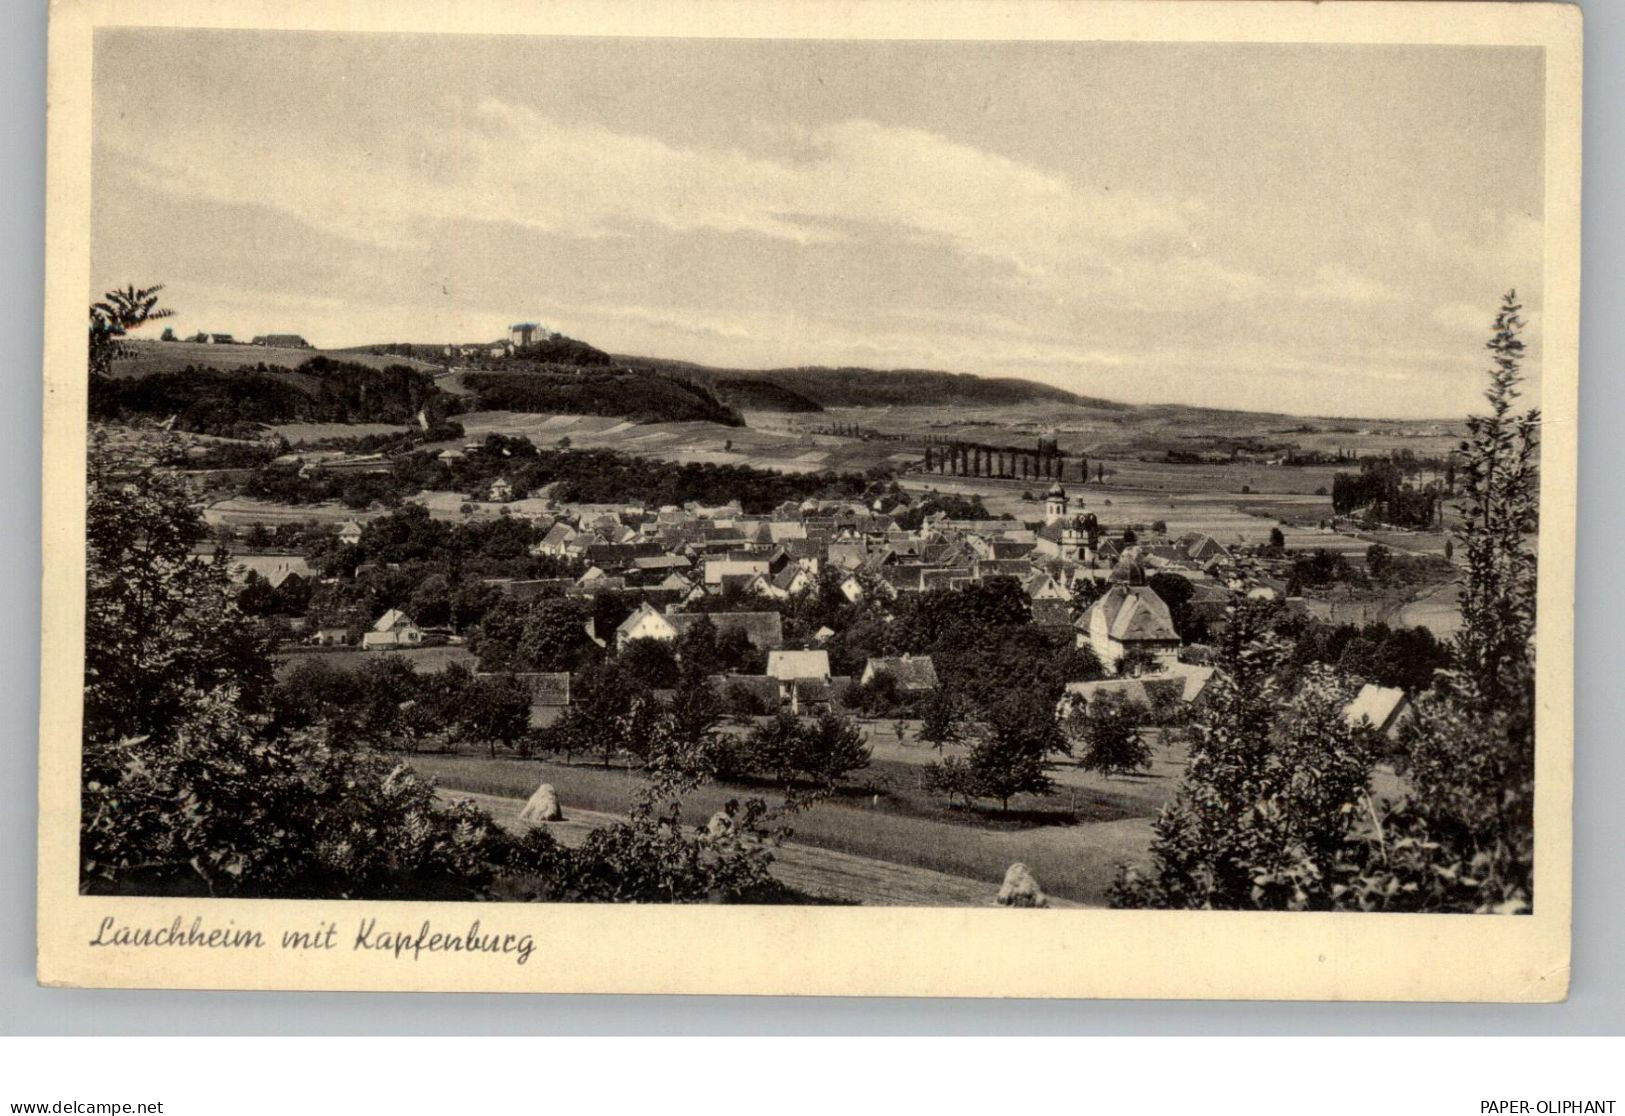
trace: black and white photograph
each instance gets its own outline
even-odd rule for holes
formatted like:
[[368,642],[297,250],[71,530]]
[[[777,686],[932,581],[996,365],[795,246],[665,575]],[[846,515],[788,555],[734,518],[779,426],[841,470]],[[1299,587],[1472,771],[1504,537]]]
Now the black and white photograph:
[[[261,931],[226,901],[319,901],[337,927],[340,950],[545,956],[551,945],[508,933],[531,905],[690,906],[840,919],[852,908],[959,909],[1042,933],[1074,912],[1163,912],[1194,927],[1222,912],[1482,920],[1567,919],[1574,295],[1555,307],[1551,222],[1575,219],[1553,196],[1553,77],[1546,47],[1499,41],[1253,41],[583,34],[98,25],[79,86],[89,92],[79,291],[73,415],[83,505],[56,523],[84,604],[71,625],[80,677],[49,700],[47,740],[79,789],[60,814],[71,903],[98,904],[88,944],[105,961],[148,947],[250,947]],[[435,903],[435,925],[387,911]]]

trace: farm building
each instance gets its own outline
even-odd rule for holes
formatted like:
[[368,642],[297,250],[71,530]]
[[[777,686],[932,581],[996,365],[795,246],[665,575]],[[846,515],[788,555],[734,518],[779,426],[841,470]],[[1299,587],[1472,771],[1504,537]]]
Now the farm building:
[[915,694],[928,692],[937,689],[938,677],[931,656],[911,656],[906,654],[900,657],[876,657],[868,659],[859,680],[859,685],[867,685],[880,675],[885,674],[893,677],[899,694]]
[[1067,683],[1065,693],[1088,704],[1103,696],[1113,695],[1153,712],[1179,705],[1194,705],[1200,701],[1213,674],[1213,667],[1176,664],[1164,672],[1133,678],[1120,678]]

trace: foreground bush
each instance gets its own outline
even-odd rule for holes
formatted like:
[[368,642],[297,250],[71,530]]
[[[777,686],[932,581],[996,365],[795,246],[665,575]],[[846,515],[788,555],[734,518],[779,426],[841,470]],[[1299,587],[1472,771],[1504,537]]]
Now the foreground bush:
[[81,887],[85,892],[386,899],[536,898],[557,901],[730,901],[771,896],[769,835],[753,823],[766,812],[752,807],[724,840],[713,839],[653,805],[705,777],[707,740],[676,735],[649,761],[656,781],[629,820],[594,834],[582,850],[564,850],[543,830],[515,838],[469,803],[446,803],[409,766],[390,760],[353,734],[338,740],[321,721],[299,723],[273,707],[269,648],[238,608],[224,561],[193,554],[206,531],[178,485],[149,469],[123,466],[98,446],[93,450],[88,480],[86,652],[81,818]]

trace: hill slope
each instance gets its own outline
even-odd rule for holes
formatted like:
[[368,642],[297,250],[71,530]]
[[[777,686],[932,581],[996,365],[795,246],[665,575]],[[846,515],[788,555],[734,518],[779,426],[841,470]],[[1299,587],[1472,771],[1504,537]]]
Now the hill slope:
[[[1129,405],[1083,396],[1066,390],[1015,377],[983,377],[970,374],[916,369],[885,370],[854,367],[804,367],[758,370],[724,369],[659,358],[616,356],[615,361],[634,367],[655,369],[695,378],[705,377],[724,398],[738,391],[742,400],[755,396],[765,398],[765,391],[774,389],[807,400],[819,407],[940,405],[996,406],[1044,403],[1091,406],[1096,408],[1132,410]],[[758,409],[802,410],[806,407],[769,407],[757,404]],[[743,401],[735,404],[749,408],[754,405]]]

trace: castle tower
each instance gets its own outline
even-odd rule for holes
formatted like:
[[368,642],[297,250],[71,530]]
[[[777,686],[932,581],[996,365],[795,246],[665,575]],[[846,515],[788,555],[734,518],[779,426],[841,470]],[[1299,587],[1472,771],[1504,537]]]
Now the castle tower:
[[1068,502],[1066,493],[1060,482],[1056,481],[1045,494],[1045,525],[1052,524],[1065,520],[1067,516]]
[[516,348],[527,348],[533,343],[538,327],[536,323],[527,322],[510,325],[510,343]]

